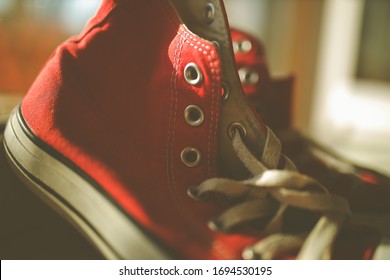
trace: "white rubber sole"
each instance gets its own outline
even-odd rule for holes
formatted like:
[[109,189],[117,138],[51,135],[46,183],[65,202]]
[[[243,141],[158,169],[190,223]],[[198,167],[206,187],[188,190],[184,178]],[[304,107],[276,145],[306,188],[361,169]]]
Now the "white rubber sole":
[[50,206],[79,230],[98,250],[105,258],[112,259],[168,259],[172,257],[149,236],[127,215],[110,199],[83,174],[60,157],[51,155],[43,143],[33,137],[31,133],[24,123],[19,110],[15,109],[12,113],[6,127],[4,135],[4,145],[7,157],[12,167],[20,178],[25,182],[28,187]]

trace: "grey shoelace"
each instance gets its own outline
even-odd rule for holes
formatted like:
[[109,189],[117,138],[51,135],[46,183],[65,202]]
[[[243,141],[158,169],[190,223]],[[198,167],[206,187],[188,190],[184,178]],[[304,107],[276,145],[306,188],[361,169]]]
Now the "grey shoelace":
[[[240,201],[210,222],[209,227],[213,230],[227,232],[239,225],[268,217],[268,221],[264,228],[264,232],[267,236],[255,244],[245,249],[242,256],[246,259],[270,259],[282,256],[286,253],[294,251],[299,251],[297,259],[327,259],[331,257],[332,246],[336,237],[342,226],[350,215],[349,205],[346,200],[338,196],[330,194],[320,183],[309,177],[297,172],[294,164],[281,153],[281,144],[271,130],[267,128],[268,130],[266,143],[261,161],[255,158],[246,146],[239,131],[235,131],[232,142],[235,152],[244,165],[253,175],[250,179],[239,181],[229,179],[215,178],[207,180],[198,186],[190,188],[189,194],[196,199],[202,200],[208,197],[223,196],[229,200]],[[297,233],[282,233],[283,217],[289,207],[297,208],[316,213],[320,216],[314,227],[309,231]],[[282,157],[284,164],[284,170],[275,169]]]

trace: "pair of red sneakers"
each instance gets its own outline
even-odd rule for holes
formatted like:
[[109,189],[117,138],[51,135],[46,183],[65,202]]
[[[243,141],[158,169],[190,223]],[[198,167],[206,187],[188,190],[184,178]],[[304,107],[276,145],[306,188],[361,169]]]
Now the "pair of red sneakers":
[[[260,258],[342,259],[371,258],[380,240],[373,229],[348,224],[350,209],[346,199],[331,193],[317,181],[298,172],[291,160],[282,154],[279,140],[263,122],[244,94],[240,81],[236,66],[230,31],[222,0],[145,0],[105,0],[97,13],[80,35],[70,39],[57,48],[35,81],[20,106],[12,113],[6,129],[4,145],[11,164],[31,189],[68,219],[108,258],[142,259],[157,258],[215,259]],[[235,49],[245,49],[245,44],[234,44]]]

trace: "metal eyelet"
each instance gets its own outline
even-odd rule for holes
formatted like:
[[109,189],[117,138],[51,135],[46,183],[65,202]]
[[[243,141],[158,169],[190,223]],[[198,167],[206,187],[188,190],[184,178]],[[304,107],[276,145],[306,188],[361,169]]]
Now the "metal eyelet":
[[220,50],[220,45],[218,41],[212,41],[212,43],[215,47],[218,53]]
[[257,71],[249,69],[250,68],[242,68],[238,70],[239,77],[242,84],[245,85],[253,85],[257,84],[260,78],[260,77]]
[[195,167],[199,165],[201,161],[201,154],[199,150],[199,149],[192,147],[186,147],[188,148],[184,148],[181,153],[181,159],[182,163],[188,167]]
[[239,122],[234,122],[230,124],[228,128],[228,137],[229,135],[230,139],[233,139],[235,134],[235,131],[238,131],[240,134],[242,138],[246,138],[247,134],[247,131],[245,127]]
[[252,48],[252,43],[248,40],[245,40],[241,41],[234,41],[233,43],[233,47],[234,53],[244,53],[249,52]]
[[187,190],[187,193],[189,197],[198,201],[206,201],[209,197],[209,195],[207,194],[199,195],[198,188],[199,187],[195,185],[191,185]]
[[206,24],[209,24],[213,22],[215,18],[215,8],[213,4],[211,3],[209,3],[205,6],[203,14],[203,19]]
[[223,101],[226,101],[228,99],[230,92],[230,90],[228,86],[224,81],[222,84],[222,95]]
[[200,84],[203,79],[203,76],[197,64],[196,64],[192,62],[186,65],[184,71],[184,77],[188,84],[189,83],[191,85],[196,85]]
[[202,124],[204,120],[204,112],[199,106],[195,105],[191,105],[187,106],[184,112],[184,116],[185,120],[190,126],[194,126],[194,127],[198,126]]

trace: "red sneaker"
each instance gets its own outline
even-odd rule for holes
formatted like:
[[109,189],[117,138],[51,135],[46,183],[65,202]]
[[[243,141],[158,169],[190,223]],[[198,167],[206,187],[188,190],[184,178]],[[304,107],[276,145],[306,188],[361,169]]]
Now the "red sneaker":
[[390,178],[373,170],[357,165],[295,131],[291,127],[290,121],[291,117],[291,110],[293,77],[289,77],[285,79],[272,79],[269,74],[264,51],[262,43],[249,34],[232,28],[231,34],[235,51],[235,57],[244,92],[249,97],[264,121],[274,129],[281,140],[284,153],[292,159],[300,171],[316,179],[328,188],[330,192],[345,197],[353,209],[360,210],[375,210],[386,211],[390,210]]
[[[359,230],[343,227],[349,215],[348,203],[343,199],[330,194],[317,182],[296,172],[293,163],[281,154],[280,143],[252,109],[242,91],[235,65],[229,30],[222,1],[106,0],[81,35],[70,39],[56,50],[32,86],[20,107],[12,115],[5,132],[5,146],[11,164],[33,190],[80,229],[106,257],[131,259],[163,258],[213,259],[260,258],[287,258],[298,254],[298,258],[315,259],[336,257],[355,258],[370,258],[379,240],[376,234],[366,230]],[[187,189],[193,198],[217,200],[215,203],[200,203],[187,196]],[[225,179],[209,179],[217,175]],[[356,251],[348,251],[352,243]]]

